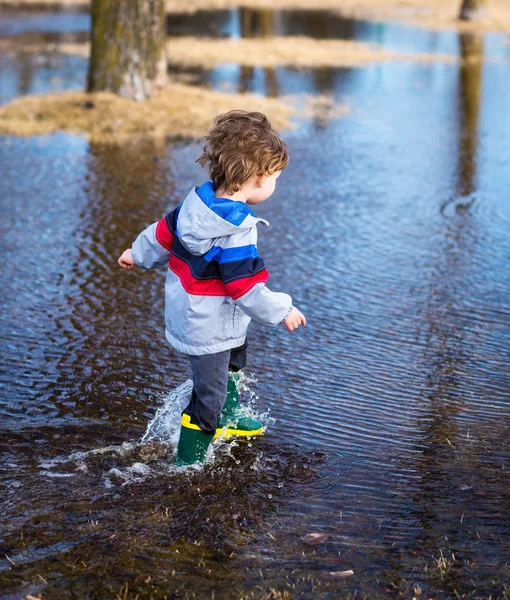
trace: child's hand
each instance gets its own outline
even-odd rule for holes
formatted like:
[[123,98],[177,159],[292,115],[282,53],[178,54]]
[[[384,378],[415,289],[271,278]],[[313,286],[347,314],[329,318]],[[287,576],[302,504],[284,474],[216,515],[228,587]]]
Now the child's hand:
[[306,326],[306,318],[297,308],[293,307],[288,317],[284,322],[284,324],[290,332],[298,328],[300,324]]
[[118,264],[122,267],[126,269],[131,269],[135,264],[135,262],[132,256],[132,252],[131,249],[126,249],[118,260]]

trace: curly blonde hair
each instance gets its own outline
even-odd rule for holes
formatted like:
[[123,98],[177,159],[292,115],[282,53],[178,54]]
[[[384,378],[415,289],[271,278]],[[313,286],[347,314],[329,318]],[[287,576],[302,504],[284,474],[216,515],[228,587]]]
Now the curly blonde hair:
[[259,175],[270,174],[282,170],[287,166],[289,159],[288,150],[286,145],[272,128],[270,122],[264,114],[259,112],[249,112],[241,110],[234,110],[218,115],[214,120],[214,124],[205,138],[204,152],[195,160],[209,172],[215,189],[220,189],[228,194],[232,194],[240,190],[244,183],[254,174]]

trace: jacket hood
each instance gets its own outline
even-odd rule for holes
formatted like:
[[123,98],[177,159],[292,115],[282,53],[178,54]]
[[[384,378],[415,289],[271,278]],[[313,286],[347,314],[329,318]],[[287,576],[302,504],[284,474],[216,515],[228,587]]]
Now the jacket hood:
[[189,251],[196,255],[202,255],[208,252],[214,245],[217,238],[228,236],[256,227],[257,223],[261,223],[266,226],[270,225],[267,221],[256,217],[248,206],[244,202],[221,198],[216,198],[213,184],[209,181],[198,187],[194,187],[185,199],[181,206],[177,222],[177,233],[180,240]]

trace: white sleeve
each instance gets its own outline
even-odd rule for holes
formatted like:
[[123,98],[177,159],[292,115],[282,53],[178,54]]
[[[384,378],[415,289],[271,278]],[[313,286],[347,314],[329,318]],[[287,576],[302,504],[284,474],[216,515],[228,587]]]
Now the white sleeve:
[[170,259],[170,252],[163,247],[156,239],[156,229],[158,221],[145,229],[136,239],[132,246],[132,255],[135,262],[139,267],[148,269],[167,265]]
[[273,326],[278,326],[288,314],[292,306],[292,299],[288,294],[279,292],[274,292],[267,288],[264,283],[258,283],[241,297],[236,299],[235,302],[246,314],[254,320],[263,324]]

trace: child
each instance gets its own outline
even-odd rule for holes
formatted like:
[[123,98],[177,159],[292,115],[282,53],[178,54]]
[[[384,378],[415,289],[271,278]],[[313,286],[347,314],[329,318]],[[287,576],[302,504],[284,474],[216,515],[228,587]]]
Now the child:
[[[293,306],[290,295],[270,291],[266,286],[268,273],[257,250],[257,224],[269,225],[267,221],[256,217],[248,205],[256,205],[270,197],[274,191],[277,179],[288,163],[288,149],[262,113],[235,110],[218,116],[205,139],[204,152],[196,161],[209,171],[212,180],[192,189],[182,204],[164,218],[150,226],[138,236],[131,249],[125,250],[117,263],[128,270],[135,264],[145,269],[168,265],[165,287],[165,302],[166,338],[175,349],[189,355],[193,379],[193,390],[190,403],[183,413],[178,453],[182,463],[203,459],[207,447],[217,431],[226,398],[230,371],[237,372],[246,365],[247,329],[251,319],[272,326],[283,323],[290,332],[307,323],[304,315]],[[262,423],[244,418],[243,425],[230,423],[229,434],[234,435],[255,435],[263,432]],[[186,444],[193,446],[191,453],[186,453]]]

